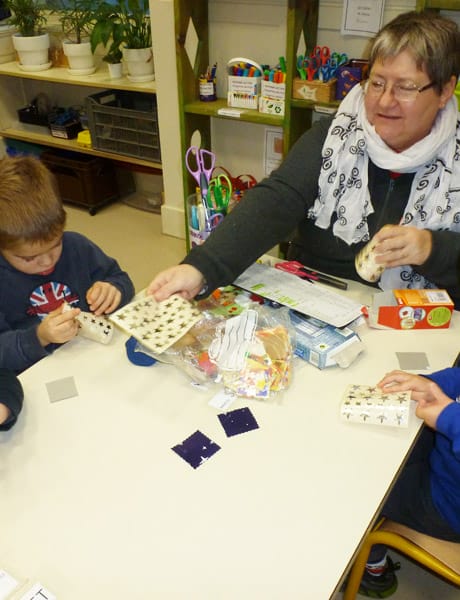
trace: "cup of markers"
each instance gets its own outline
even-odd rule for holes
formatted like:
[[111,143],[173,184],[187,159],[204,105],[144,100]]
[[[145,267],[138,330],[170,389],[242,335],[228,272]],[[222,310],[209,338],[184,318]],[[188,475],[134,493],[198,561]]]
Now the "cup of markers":
[[199,82],[199,99],[204,102],[217,100],[216,83],[216,78],[217,62],[212,67],[208,67],[208,68],[205,74],[200,75]]

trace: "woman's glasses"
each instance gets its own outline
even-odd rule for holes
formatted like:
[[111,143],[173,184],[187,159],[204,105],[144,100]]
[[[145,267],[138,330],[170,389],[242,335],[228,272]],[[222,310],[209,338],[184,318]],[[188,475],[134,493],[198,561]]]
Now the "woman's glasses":
[[[433,87],[435,83],[431,82],[418,88],[415,84],[407,83],[396,83],[391,87],[391,91],[395,99],[400,102],[413,102],[418,96],[418,94]],[[381,97],[388,85],[384,80],[378,78],[372,77],[364,82],[364,90],[366,94],[376,98]]]

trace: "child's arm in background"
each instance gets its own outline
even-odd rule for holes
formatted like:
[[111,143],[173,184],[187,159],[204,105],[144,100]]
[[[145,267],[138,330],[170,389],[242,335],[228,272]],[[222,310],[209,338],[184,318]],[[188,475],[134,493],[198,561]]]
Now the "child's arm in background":
[[10,429],[14,425],[17,420],[18,416],[22,409],[24,393],[20,381],[11,370],[0,368],[0,430],[3,431]]
[[436,382],[435,378],[438,373],[444,373],[444,371],[451,371],[451,369],[447,369],[442,372],[438,372],[430,376],[430,378],[401,371],[396,370],[389,373],[376,385],[387,392],[411,391],[411,398],[417,402],[416,415],[427,423],[431,427],[436,429],[437,420],[440,415],[448,405],[455,404],[454,400],[446,394]]

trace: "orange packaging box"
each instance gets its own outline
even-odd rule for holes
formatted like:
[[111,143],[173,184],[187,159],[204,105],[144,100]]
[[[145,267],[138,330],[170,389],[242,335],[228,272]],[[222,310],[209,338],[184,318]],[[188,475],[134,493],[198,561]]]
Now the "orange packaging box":
[[374,295],[374,301],[369,313],[369,325],[379,328],[389,328],[402,330],[421,329],[440,329],[449,327],[454,304],[446,290],[440,289],[398,289],[379,293]]

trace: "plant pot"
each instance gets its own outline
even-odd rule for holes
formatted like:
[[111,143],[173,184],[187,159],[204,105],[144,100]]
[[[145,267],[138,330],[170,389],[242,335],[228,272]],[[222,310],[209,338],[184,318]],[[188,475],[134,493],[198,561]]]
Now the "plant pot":
[[123,61],[126,65],[127,69],[127,77],[130,81],[139,82],[152,81],[155,77],[154,72],[153,53],[152,48],[135,49],[123,48]]
[[79,44],[68,41],[63,41],[63,49],[69,64],[69,74],[78,75],[88,75],[95,72],[96,68],[90,42],[83,42]]
[[15,52],[12,39],[12,35],[17,31],[15,27],[8,25],[0,25],[0,64],[16,60],[15,59]]
[[122,77],[123,75],[123,67],[122,63],[108,63],[107,62],[108,66],[109,75],[111,79],[118,79]]
[[35,36],[23,36],[19,33],[15,33],[12,38],[14,47],[18,54],[19,58],[19,66],[21,70],[28,71],[38,71],[45,70],[51,67],[51,61],[49,61],[49,51],[50,43],[48,33]]

